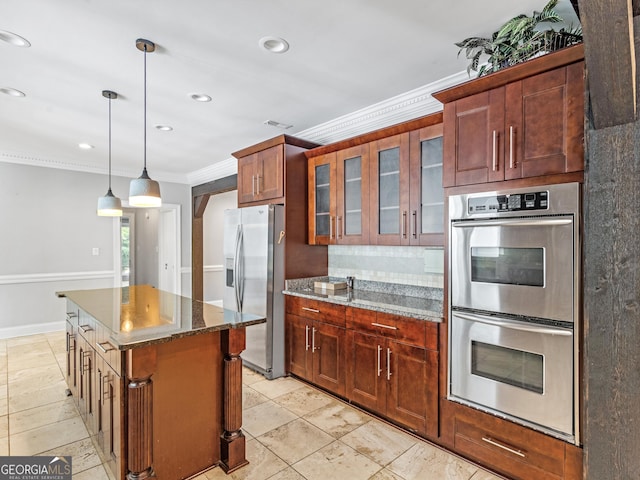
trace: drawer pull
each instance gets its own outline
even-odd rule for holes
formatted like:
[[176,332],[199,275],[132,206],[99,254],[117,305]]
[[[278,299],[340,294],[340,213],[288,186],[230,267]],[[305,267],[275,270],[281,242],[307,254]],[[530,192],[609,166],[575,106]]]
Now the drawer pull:
[[[106,353],[113,350],[116,350],[115,346],[113,346],[110,342],[106,341],[104,342],[96,342],[96,345],[102,353]],[[102,345],[108,345],[109,348],[106,348]]]
[[511,447],[504,444],[495,440],[490,437],[482,437],[482,441],[499,448],[521,457],[525,459],[526,453],[514,447]]
[[371,325],[377,327],[383,328],[391,330],[397,330],[397,327],[393,326],[386,325],[374,322],[372,322]]
[[67,312],[66,314],[68,319],[72,318],[76,318],[77,317],[77,313],[75,312]]
[[320,311],[316,309],[306,307],[302,307],[302,310],[314,313],[320,313]]
[[89,325],[80,325],[79,328],[83,331],[81,332],[86,333],[95,330]]

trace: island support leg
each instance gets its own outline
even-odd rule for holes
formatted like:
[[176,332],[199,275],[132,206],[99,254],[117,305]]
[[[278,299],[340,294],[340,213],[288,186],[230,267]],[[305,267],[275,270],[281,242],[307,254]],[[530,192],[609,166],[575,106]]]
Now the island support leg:
[[127,480],[141,480],[155,477],[153,466],[153,384],[150,376],[155,372],[156,360],[156,350],[152,347],[128,351],[128,368],[127,375],[129,382],[127,386],[128,408],[127,407],[128,429],[127,474]]
[[221,437],[221,467],[227,474],[248,464],[245,454],[245,437],[241,429],[242,423],[242,361],[240,354],[245,348],[245,328],[233,328],[222,332],[222,345],[224,356],[224,431]]

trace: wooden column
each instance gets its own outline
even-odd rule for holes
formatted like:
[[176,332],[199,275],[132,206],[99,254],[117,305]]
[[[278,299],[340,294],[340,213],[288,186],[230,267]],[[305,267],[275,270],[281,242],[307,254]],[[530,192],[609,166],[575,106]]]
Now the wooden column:
[[229,473],[249,463],[245,456],[245,437],[241,429],[242,423],[242,360],[239,355],[245,348],[245,328],[233,328],[222,332],[221,338],[224,357],[224,432],[221,438],[221,467],[225,472]]
[[638,478],[640,470],[640,374],[640,275],[638,265],[640,257],[640,199],[640,122],[610,128],[590,131],[585,192],[584,293],[585,316],[585,405],[584,420],[585,478],[591,480],[620,480]]
[[127,458],[127,480],[141,480],[149,478],[155,478],[153,467],[153,384],[151,378],[156,369],[157,361],[155,347],[146,347],[127,351],[127,377],[128,381],[127,390],[127,437],[128,441]]

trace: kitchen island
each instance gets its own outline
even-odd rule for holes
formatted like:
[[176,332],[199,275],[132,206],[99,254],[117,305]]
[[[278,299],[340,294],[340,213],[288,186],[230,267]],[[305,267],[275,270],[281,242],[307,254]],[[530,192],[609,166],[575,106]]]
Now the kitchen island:
[[240,354],[245,347],[245,327],[266,321],[263,317],[235,312],[143,285],[130,287],[56,292],[67,300],[67,384],[102,460],[118,480],[147,478],[178,479],[187,478],[217,465],[229,473],[247,464],[245,453],[245,438],[242,432],[242,363]]

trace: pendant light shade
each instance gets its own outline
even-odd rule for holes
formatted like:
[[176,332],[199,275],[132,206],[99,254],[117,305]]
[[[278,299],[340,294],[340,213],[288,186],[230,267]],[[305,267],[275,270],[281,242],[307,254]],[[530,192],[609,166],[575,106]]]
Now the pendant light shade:
[[129,204],[136,207],[157,207],[161,206],[161,199],[159,183],[151,179],[148,175],[146,165],[146,151],[147,123],[146,106],[147,102],[146,57],[147,53],[155,52],[155,44],[149,40],[141,39],[136,39],[136,47],[140,50],[144,52],[144,155],[143,157],[144,161],[142,175],[138,178],[130,181]]
[[106,195],[98,199],[97,210],[97,216],[122,216],[122,209],[121,200],[113,195],[111,188],[111,100],[117,98],[117,94],[112,91],[105,90],[101,92],[104,97],[109,99],[109,123],[108,146],[109,167],[108,172],[109,186]]

